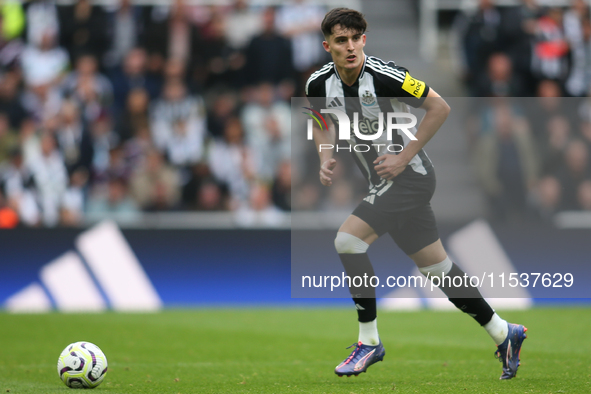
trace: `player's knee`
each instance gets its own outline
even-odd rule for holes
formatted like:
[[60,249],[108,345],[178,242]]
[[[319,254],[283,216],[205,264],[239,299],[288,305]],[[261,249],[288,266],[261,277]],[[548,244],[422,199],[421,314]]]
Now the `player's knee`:
[[440,277],[444,274],[447,275],[453,267],[453,263],[448,255],[446,259],[439,263],[429,266],[424,267],[420,267],[419,270],[423,275],[431,277],[436,276]]
[[340,254],[357,254],[366,253],[369,246],[366,242],[355,236],[344,232],[338,232],[334,242],[336,251]]

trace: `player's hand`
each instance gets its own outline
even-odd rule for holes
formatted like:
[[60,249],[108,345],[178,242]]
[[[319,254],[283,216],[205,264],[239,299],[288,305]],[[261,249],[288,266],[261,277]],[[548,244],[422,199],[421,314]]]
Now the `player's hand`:
[[384,179],[391,180],[398,175],[404,171],[409,161],[404,158],[400,155],[393,155],[387,154],[378,157],[373,163],[376,171],[379,176]]
[[335,168],[336,164],[336,159],[332,158],[322,163],[319,173],[320,178],[320,182],[325,186],[331,186],[332,184],[332,180],[331,176],[333,175],[333,171],[331,171]]

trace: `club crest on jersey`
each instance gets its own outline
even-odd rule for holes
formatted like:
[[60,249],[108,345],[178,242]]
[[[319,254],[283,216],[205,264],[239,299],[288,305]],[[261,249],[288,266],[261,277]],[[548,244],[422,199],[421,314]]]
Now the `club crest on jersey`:
[[371,106],[375,104],[376,103],[376,99],[373,95],[369,90],[365,90],[365,93],[362,95],[361,100],[362,105],[367,106]]

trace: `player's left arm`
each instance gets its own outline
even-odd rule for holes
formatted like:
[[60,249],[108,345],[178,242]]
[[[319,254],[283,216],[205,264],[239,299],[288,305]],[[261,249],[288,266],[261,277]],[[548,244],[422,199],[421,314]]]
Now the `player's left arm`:
[[426,112],[424,117],[419,126],[415,135],[417,139],[410,141],[398,155],[386,154],[378,157],[374,162],[376,172],[382,178],[390,180],[403,172],[411,160],[427,143],[432,138],[442,125],[446,119],[450,111],[450,107],[441,96],[431,88],[430,89],[421,106]]

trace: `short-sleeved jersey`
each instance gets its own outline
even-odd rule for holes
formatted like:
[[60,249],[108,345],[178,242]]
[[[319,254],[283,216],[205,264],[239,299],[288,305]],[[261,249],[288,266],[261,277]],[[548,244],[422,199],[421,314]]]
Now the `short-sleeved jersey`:
[[[306,84],[306,94],[313,109],[319,111],[323,108],[333,108],[343,110],[353,121],[353,113],[358,112],[359,120],[366,119],[371,122],[378,121],[378,113],[399,112],[410,112],[408,104],[416,108],[422,105],[429,91],[429,87],[423,82],[411,77],[407,69],[396,65],[393,61],[387,63],[376,57],[366,56],[363,67],[357,80],[353,85],[349,86],[342,82],[333,62],[328,63],[310,76]],[[373,162],[377,157],[389,152],[385,151],[382,145],[397,144],[406,146],[410,140],[406,135],[399,130],[397,134],[393,133],[392,140],[388,141],[385,131],[378,139],[371,141],[358,139],[353,133],[349,145],[369,144],[373,147],[366,152],[356,152],[352,149],[353,158],[368,181],[370,189],[382,182],[375,170]],[[433,170],[432,163],[422,149],[418,154],[413,157],[409,164],[414,173],[424,175],[431,174]],[[404,177],[408,175],[408,169],[397,177]],[[337,123],[337,118],[331,116],[332,121]],[[410,129],[412,133],[416,133],[416,129]]]

